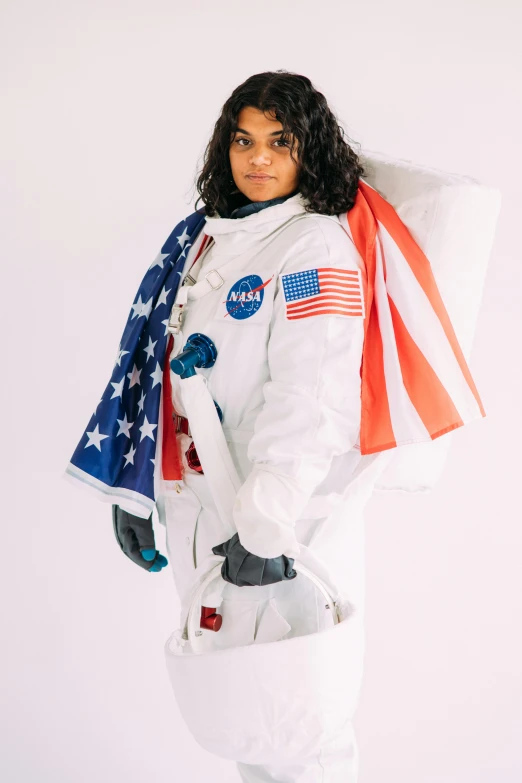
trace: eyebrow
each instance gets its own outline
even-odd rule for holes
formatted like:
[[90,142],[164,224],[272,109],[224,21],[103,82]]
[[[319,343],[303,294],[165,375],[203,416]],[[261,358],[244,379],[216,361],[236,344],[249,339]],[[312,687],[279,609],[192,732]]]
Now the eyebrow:
[[[251,136],[252,134],[246,130],[238,127],[236,127],[235,129],[234,127],[234,132],[238,132]],[[283,133],[283,130],[278,130],[280,131],[276,131],[269,134],[267,135],[272,136],[279,135]]]

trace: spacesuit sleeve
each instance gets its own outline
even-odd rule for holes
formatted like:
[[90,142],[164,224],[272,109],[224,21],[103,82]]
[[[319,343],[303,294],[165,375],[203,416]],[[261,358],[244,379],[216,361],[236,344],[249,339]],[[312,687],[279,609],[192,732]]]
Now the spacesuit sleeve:
[[[321,296],[327,296],[332,274],[335,281],[351,279],[349,294],[354,294],[353,279],[362,262],[350,238],[344,233],[337,239],[335,231],[324,232],[316,223],[313,231],[296,242],[278,277],[272,315],[268,348],[269,380],[264,386],[264,404],[255,421],[254,434],[249,442],[248,457],[254,466],[237,494],[232,514],[242,546],[259,557],[298,557],[299,545],[295,536],[295,525],[314,491],[328,473],[333,457],[349,451],[358,439],[361,414],[361,366],[364,335],[364,314],[336,310],[336,304],[327,298],[320,309],[300,309],[300,297],[309,277],[296,273],[311,272],[317,286],[317,273],[322,277]],[[360,296],[364,302],[362,276],[359,270],[358,283]],[[334,296],[338,295],[337,282],[333,282]]]

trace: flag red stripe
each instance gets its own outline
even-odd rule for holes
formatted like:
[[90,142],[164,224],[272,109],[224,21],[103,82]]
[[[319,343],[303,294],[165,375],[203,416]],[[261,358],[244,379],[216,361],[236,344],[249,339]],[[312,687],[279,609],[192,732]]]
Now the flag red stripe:
[[348,287],[350,286],[345,286],[342,288],[339,286],[333,286],[329,285],[327,286],[321,286],[321,293],[324,294],[332,293],[335,294],[339,294],[354,295],[356,292],[361,299],[360,293],[358,288]]
[[169,359],[173,346],[173,337],[171,333],[168,340],[167,347],[164,361],[162,393],[163,397],[162,436],[162,474],[164,480],[182,480],[182,466],[173,418],[174,409],[173,409]]
[[362,306],[356,306],[348,307],[328,302],[323,302],[308,308],[303,308],[296,310],[289,311],[287,314],[288,317],[295,315],[298,315],[306,313],[311,313],[328,307],[332,307],[336,309],[342,310],[347,313],[351,314],[355,313],[360,314],[362,313]]
[[342,279],[334,276],[326,276],[320,277],[319,280],[320,285],[328,284],[337,285],[342,287],[347,286],[355,287],[359,286],[359,282],[357,279],[351,278]]
[[325,277],[327,278],[319,278],[319,286],[322,290],[322,288],[327,285],[336,287],[341,288],[347,288],[356,289],[360,287],[357,281],[342,281],[337,278]]
[[[391,236],[409,265],[419,284],[422,288],[442,326],[460,367],[462,373],[470,389],[476,400],[482,416],[486,415],[482,402],[461,348],[448,313],[436,283],[430,263],[423,251],[416,243],[407,227],[401,220],[391,204],[384,199],[379,193],[360,181],[358,186],[361,193],[360,205],[365,200],[365,209],[374,213]],[[356,210],[350,210],[347,214],[351,226],[350,216]],[[357,243],[354,236],[355,243],[361,253],[361,242]]]
[[356,285],[358,284],[358,277],[342,277],[338,275],[325,274],[323,275],[319,275],[318,278],[320,283],[325,282],[330,282],[339,284],[343,285],[347,284]]
[[317,272],[319,276],[326,274],[341,276],[345,277],[346,276],[350,276],[354,278],[358,278],[358,271],[354,270],[346,270],[334,268],[318,268]]
[[361,455],[369,454],[396,447],[397,443],[393,429],[387,391],[383,358],[383,345],[374,301],[373,303],[371,317],[365,317],[366,331],[361,372],[362,383],[360,445]]
[[316,303],[330,303],[335,304],[337,303],[350,305],[350,303],[354,303],[358,305],[362,304],[360,297],[344,297],[332,295],[324,296],[321,295],[308,299],[290,303],[287,306],[287,311],[290,311],[303,308]]
[[319,277],[319,283],[321,287],[326,284],[339,286],[340,287],[350,287],[354,288],[359,287],[358,281],[352,278],[344,280],[331,276]]
[[360,186],[357,193],[355,207],[347,213],[347,218],[355,246],[363,258],[366,269],[365,332],[361,373],[361,411],[360,452],[364,455],[395,447],[397,445],[392,425],[387,392],[383,359],[383,346],[374,298],[374,284],[376,269],[376,244],[377,223]]
[[288,315],[288,320],[295,320],[314,316],[319,315],[327,314],[349,316],[353,316],[362,315],[362,310],[356,311],[351,311],[344,309],[327,308],[323,309],[315,309],[310,312],[306,312],[298,314]]
[[[162,399],[162,436],[161,441],[162,459],[162,475],[164,480],[182,480],[183,474],[182,459],[173,416],[176,412],[173,405],[172,396],[172,389],[170,375],[170,364],[169,360],[174,344],[174,336],[169,333],[163,367]],[[213,237],[204,234],[204,238],[192,265],[192,267],[202,253],[213,241]]]
[[393,300],[388,294],[388,299],[395,333],[402,376],[407,393],[432,438],[441,430],[445,432],[463,425],[462,420],[450,396],[426,358],[413,340],[405,325]]
[[359,289],[353,290],[349,288],[325,287],[327,288],[321,288],[319,294],[309,294],[307,298],[306,294],[300,299],[290,300],[286,303],[288,307],[305,302],[312,301],[311,297],[316,298],[317,296],[321,296],[331,298],[339,298],[348,301],[362,301],[361,295]]

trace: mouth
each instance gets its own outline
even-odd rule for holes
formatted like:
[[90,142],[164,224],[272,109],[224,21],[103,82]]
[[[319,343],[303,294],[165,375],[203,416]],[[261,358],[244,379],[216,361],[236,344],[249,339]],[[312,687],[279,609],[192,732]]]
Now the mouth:
[[272,179],[273,177],[268,175],[258,174],[249,174],[251,175],[247,175],[247,180],[248,179],[254,182],[266,182]]

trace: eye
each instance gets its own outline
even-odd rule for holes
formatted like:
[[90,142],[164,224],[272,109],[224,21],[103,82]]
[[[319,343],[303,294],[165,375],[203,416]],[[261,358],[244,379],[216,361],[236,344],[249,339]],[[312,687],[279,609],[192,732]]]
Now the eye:
[[[240,137],[240,138],[234,140],[234,143],[238,145],[239,146],[247,146],[250,144],[250,140],[244,137]],[[278,144],[279,143],[283,146],[289,146],[291,142],[287,139],[281,138],[274,140],[274,144]],[[242,142],[247,142],[247,144],[245,145],[240,143]]]

